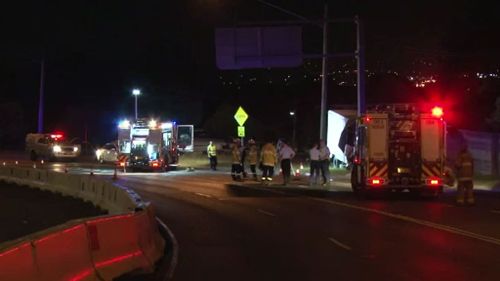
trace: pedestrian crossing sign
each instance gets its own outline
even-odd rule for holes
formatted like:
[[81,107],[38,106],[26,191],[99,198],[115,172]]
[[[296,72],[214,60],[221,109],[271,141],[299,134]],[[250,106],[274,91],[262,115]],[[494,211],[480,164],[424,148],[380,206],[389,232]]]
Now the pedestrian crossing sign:
[[239,126],[243,126],[247,119],[248,119],[248,115],[242,107],[240,106],[236,112],[234,116],[234,117],[236,121],[239,125]]
[[238,126],[237,130],[238,134],[238,137],[245,137],[245,127],[243,126]]

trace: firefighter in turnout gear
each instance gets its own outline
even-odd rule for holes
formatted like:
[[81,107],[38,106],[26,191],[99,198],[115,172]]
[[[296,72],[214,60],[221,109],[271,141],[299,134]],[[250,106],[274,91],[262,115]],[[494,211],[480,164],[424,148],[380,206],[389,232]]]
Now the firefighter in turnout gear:
[[268,183],[273,180],[272,179],[274,172],[274,168],[277,163],[277,154],[275,146],[272,143],[268,142],[262,147],[261,154],[260,158],[263,172],[262,177],[262,182],[264,183]]
[[236,141],[233,143],[232,150],[232,164],[231,173],[232,179],[236,181],[240,181],[242,180],[241,176],[242,172],[241,159],[241,152],[239,148],[238,144]]
[[458,184],[457,187],[457,196],[456,200],[457,204],[461,205],[466,204],[472,205],[476,202],[474,201],[473,188],[473,178],[474,170],[473,159],[470,153],[465,145],[464,145],[459,154],[456,160],[455,166]]
[[248,143],[249,143],[248,158],[249,163],[252,176],[254,180],[257,180],[256,165],[257,167],[258,157],[258,150],[255,141],[252,139],[250,139]]
[[207,147],[207,153],[210,163],[210,168],[215,171],[217,166],[217,149],[215,143],[214,145],[212,141],[211,140],[209,144]]

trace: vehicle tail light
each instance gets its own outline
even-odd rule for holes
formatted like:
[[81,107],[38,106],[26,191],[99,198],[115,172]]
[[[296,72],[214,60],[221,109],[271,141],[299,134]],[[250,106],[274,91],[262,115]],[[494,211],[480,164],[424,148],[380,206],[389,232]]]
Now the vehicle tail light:
[[441,179],[436,177],[431,177],[433,178],[427,178],[426,181],[426,185],[431,186],[438,186],[442,184],[442,180]]
[[383,178],[379,177],[371,177],[373,178],[369,178],[367,182],[369,184],[367,185],[375,186],[379,186],[383,185],[385,181],[384,180]]
[[154,167],[159,167],[159,162],[157,161],[155,161],[151,163],[151,166]]

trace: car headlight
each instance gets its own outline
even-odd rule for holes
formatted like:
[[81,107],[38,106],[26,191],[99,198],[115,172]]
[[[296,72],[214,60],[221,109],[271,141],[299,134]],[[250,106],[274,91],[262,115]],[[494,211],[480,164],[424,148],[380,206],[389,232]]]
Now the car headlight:
[[78,151],[78,147],[74,146],[76,147],[73,147],[73,151],[76,152]]
[[97,149],[95,152],[97,158],[99,158],[101,155],[103,151],[101,150],[103,149]]
[[62,151],[61,147],[58,145],[54,145],[52,149],[53,149],[53,152],[58,153]]

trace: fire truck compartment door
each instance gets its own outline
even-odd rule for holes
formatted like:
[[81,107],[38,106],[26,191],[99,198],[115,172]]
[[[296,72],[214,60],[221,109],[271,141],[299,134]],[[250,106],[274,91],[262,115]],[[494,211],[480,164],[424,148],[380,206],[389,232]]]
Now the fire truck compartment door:
[[192,125],[178,125],[177,128],[177,142],[179,149],[180,150],[186,152],[193,152],[194,150],[194,126]]
[[388,119],[386,114],[370,114],[369,116],[370,120],[367,125],[368,129],[368,157],[372,160],[378,161],[382,161],[387,160],[388,156]]
[[423,160],[432,161],[438,161],[442,157],[443,141],[443,122],[437,118],[429,116],[429,117],[422,116],[421,121],[421,155]]

